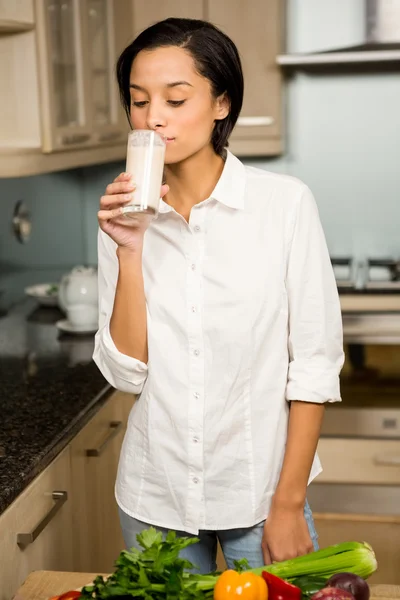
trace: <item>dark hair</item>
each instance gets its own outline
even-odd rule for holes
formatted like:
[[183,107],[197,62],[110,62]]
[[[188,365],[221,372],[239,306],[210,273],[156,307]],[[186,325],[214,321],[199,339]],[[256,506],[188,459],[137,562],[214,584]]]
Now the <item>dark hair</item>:
[[230,111],[226,118],[216,121],[212,136],[212,143],[216,153],[222,155],[224,149],[228,144],[228,139],[234,127],[242,107],[244,83],[241,63],[238,51],[232,40],[218,28],[209,22],[201,20],[181,18],[168,18],[149,27],[140,33],[136,38],[122,53],[117,62],[116,71],[121,101],[130,122],[130,74],[132,63],[140,51],[155,49],[159,47],[175,46],[183,48],[190,52],[194,60],[197,71],[211,82],[212,93],[215,98],[226,92],[230,103]]

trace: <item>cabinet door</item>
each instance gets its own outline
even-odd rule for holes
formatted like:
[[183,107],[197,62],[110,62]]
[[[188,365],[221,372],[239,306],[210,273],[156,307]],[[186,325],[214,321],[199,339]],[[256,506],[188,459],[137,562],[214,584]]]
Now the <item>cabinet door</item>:
[[349,541],[366,541],[372,546],[375,552],[378,564],[378,570],[368,581],[372,583],[400,584],[400,516],[350,514],[338,514],[314,513],[316,529],[319,535],[319,543],[321,548],[334,544]]
[[59,455],[49,467],[42,472],[0,517],[0,600],[9,600],[32,570],[48,570],[69,571],[73,570],[73,549],[71,499],[70,470],[70,460],[69,447]]
[[118,143],[125,138],[130,127],[121,107],[116,79],[115,66],[120,52],[131,40],[132,34],[130,5],[113,0],[82,0],[85,17],[82,23],[83,45],[88,84],[87,88],[89,107],[89,119],[95,143]]
[[74,489],[73,508],[75,549],[74,556],[74,570],[90,572],[106,573],[112,570],[115,561],[124,546],[122,535],[120,529],[118,511],[114,495],[114,488],[120,451],[128,416],[134,400],[132,395],[115,392],[109,400],[71,443],[72,484]]
[[136,35],[145,28],[156,22],[169,17],[176,17],[202,19],[205,17],[204,13],[203,0],[162,0],[133,0],[133,20],[134,34]]
[[11,2],[10,0],[0,0],[0,33],[15,33],[28,30],[33,27],[34,21],[33,0],[15,0]]
[[89,107],[87,95],[88,82],[85,78],[82,45],[82,27],[85,3],[78,0],[37,0],[37,36],[39,67],[39,79],[41,96],[42,138],[42,148],[44,152],[79,147],[92,142],[89,124]]
[[281,126],[281,72],[275,60],[281,49],[281,29],[283,4],[282,0],[254,0],[248,3],[241,0],[207,0],[207,18],[225,32],[237,45],[241,58],[245,83],[244,101],[240,117],[231,137],[231,150],[240,156],[271,155],[278,154],[282,151]]

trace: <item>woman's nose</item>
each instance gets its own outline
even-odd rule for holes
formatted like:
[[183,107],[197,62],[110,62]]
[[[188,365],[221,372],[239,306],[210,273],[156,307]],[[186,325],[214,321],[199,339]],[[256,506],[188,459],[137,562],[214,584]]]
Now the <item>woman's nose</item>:
[[166,126],[165,125],[165,119],[160,110],[158,110],[155,108],[150,108],[147,115],[147,127],[150,129],[155,129]]

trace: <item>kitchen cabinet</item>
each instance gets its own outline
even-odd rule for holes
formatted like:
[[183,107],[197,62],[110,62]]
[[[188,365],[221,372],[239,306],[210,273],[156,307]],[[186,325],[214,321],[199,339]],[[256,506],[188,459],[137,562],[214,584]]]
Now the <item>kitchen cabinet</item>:
[[71,496],[70,451],[67,447],[28,487],[0,517],[0,582],[0,600],[9,600],[31,571],[39,569],[60,570],[73,570],[73,544]]
[[158,0],[132,0],[133,14],[133,23],[134,37],[144,29],[156,22],[171,17],[204,19],[204,4],[203,0],[164,0],[161,2]]
[[116,391],[104,406],[74,439],[71,443],[71,469],[74,494],[72,500],[74,541],[74,569],[80,571],[111,572],[115,561],[124,546],[123,538],[120,529],[118,511],[114,495],[114,488],[120,451],[128,417],[133,403],[133,396]]
[[[386,439],[334,437],[321,437],[318,446],[318,451],[324,470],[311,485],[308,496],[313,510],[316,528],[319,535],[319,543],[322,548],[332,544],[355,540],[368,542],[374,549],[378,563],[378,572],[371,577],[373,583],[400,583],[400,514],[398,495],[400,479],[400,441],[395,439]],[[360,412],[359,420],[363,420]],[[387,418],[389,427],[391,420]],[[341,419],[347,419],[344,414]]]
[[319,543],[321,548],[337,543],[348,541],[366,541],[374,548],[378,564],[378,571],[368,580],[372,583],[381,583],[400,584],[400,573],[399,569],[400,559],[400,516],[372,515],[344,514],[314,513],[316,529],[319,535]]
[[14,35],[0,36],[0,77],[10,83],[2,92],[0,103],[0,176],[5,177],[31,174],[120,159],[126,154],[126,136],[129,126],[120,104],[115,76],[115,63],[120,52],[132,38],[130,4],[112,0],[35,0],[35,30]]
[[245,86],[243,107],[230,141],[231,150],[239,156],[278,155],[283,151],[282,132],[282,78],[280,69],[276,63],[276,57],[281,49],[281,25],[283,21],[283,2],[279,0],[254,0],[248,4],[241,0],[207,0],[207,18],[230,36],[237,46],[242,62]]
[[0,0],[0,33],[16,33],[31,30],[34,26],[34,17],[33,0]]
[[75,571],[111,572],[116,558],[125,546],[120,529],[118,511],[114,496],[114,487],[120,450],[129,414],[134,401],[134,396],[115,391],[100,409],[59,455],[0,516],[0,600],[8,600],[31,571],[41,569],[65,571]]
[[128,125],[120,108],[114,68],[119,52],[130,39],[130,29],[126,27],[126,13],[116,0],[43,0],[37,0],[37,31],[40,95],[45,108],[42,115],[42,150],[48,152],[69,148],[96,145],[122,139],[127,131]]
[[151,24],[168,16],[174,16],[206,19],[218,26],[233,39],[238,48],[241,57],[244,74],[245,86],[243,108],[230,140],[230,149],[239,156],[257,156],[278,155],[283,151],[282,100],[282,73],[275,60],[282,47],[283,2],[279,0],[254,0],[247,4],[240,0],[193,0],[189,2],[174,0],[165,0],[162,4],[155,0],[133,0],[133,18],[135,35]]

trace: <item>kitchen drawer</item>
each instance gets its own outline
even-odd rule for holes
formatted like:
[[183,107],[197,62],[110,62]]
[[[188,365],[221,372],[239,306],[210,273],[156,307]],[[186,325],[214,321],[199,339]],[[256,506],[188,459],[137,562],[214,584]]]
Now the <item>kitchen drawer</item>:
[[114,563],[124,546],[114,489],[119,457],[129,414],[135,399],[133,395],[115,391],[106,403],[74,439],[71,443],[71,473],[74,496],[72,500],[74,536],[76,543],[74,555],[74,571],[106,573],[113,570]]
[[[32,570],[59,570],[72,571],[73,563],[72,515],[71,509],[70,460],[69,448],[66,448],[28,487],[10,506],[0,517],[0,600],[9,600]],[[28,534],[21,540],[21,534]],[[28,539],[32,533],[32,540]]]
[[322,463],[323,471],[318,477],[318,483],[328,482],[333,483],[340,483],[400,484],[400,440],[353,439],[339,438],[321,438],[318,445],[318,453]]

